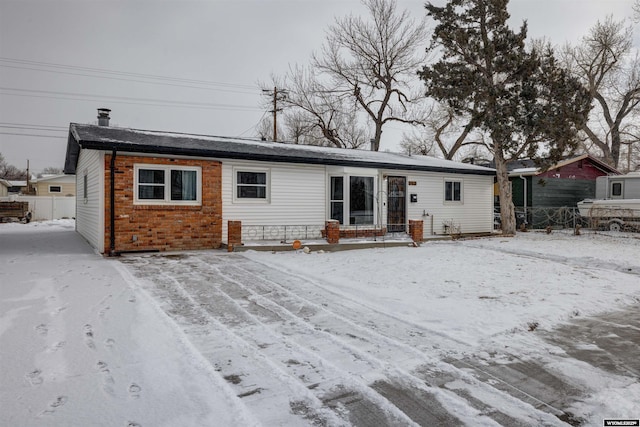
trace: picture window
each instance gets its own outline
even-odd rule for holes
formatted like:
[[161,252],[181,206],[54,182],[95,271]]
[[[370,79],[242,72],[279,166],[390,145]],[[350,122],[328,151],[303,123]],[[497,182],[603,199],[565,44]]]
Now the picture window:
[[136,165],[136,178],[135,201],[139,204],[176,204],[199,205],[201,202],[201,169],[192,167],[177,167],[149,165]]

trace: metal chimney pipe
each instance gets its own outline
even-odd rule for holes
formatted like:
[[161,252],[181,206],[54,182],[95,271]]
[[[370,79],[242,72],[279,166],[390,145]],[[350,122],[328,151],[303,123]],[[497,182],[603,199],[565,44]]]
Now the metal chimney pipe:
[[111,110],[107,108],[98,108],[98,117],[97,115],[98,121],[98,125],[101,126],[107,126],[108,128],[109,124],[110,117],[109,115]]

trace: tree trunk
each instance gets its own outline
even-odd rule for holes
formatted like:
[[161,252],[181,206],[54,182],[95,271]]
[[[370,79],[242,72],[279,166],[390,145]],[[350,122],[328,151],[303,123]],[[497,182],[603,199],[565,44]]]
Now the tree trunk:
[[379,151],[381,137],[382,131],[382,122],[376,122],[375,125],[375,131],[373,144],[372,151]]
[[611,130],[611,155],[614,168],[618,168],[620,158],[621,138],[619,128],[615,125]]
[[501,217],[502,233],[506,235],[514,235],[516,231],[515,211],[512,198],[512,188],[509,180],[506,162],[501,146],[494,141],[495,147],[494,152],[494,156],[497,174],[497,178],[500,194],[500,213]]

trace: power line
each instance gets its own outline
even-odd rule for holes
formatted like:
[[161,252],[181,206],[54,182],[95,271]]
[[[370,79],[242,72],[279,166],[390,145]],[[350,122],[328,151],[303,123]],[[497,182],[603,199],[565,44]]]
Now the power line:
[[254,94],[256,89],[249,91],[250,90],[244,91],[200,86],[195,86],[183,84],[179,84],[165,83],[132,79],[113,77],[68,72],[52,70],[45,70],[33,68],[16,66],[12,66],[0,64],[0,67],[29,70],[38,71],[76,76],[79,76],[112,80],[125,81],[148,84],[152,84],[166,86],[189,88],[229,93],[248,94]]
[[63,126],[50,125],[34,124],[19,123],[7,122],[0,122],[0,125],[22,126],[42,127],[51,128],[67,129],[67,127]]
[[243,105],[203,103],[146,98],[125,97],[95,94],[90,94],[26,89],[20,88],[8,88],[0,87],[0,91],[19,92],[17,93],[6,93],[3,95],[43,98],[83,101],[118,102],[124,104],[146,105],[167,107],[172,106],[186,108],[195,108],[240,111],[251,111],[262,110],[258,107]]
[[9,132],[0,132],[0,134],[7,135],[21,136],[38,137],[53,139],[66,139],[66,137],[58,136],[41,135],[37,134],[14,133]]
[[0,124],[0,128],[16,129],[33,130],[51,132],[66,132],[69,128],[61,127],[52,127],[37,125],[27,125],[23,126],[19,125],[4,124]]
[[[120,71],[81,66],[60,64],[10,58],[0,57],[0,62],[6,62],[16,64],[20,64],[33,66],[58,68],[68,70],[75,70],[101,74],[120,76],[133,77],[170,82],[188,83],[209,86],[218,86],[228,88],[236,88],[250,90],[255,90],[255,85],[237,84],[221,82],[203,80],[179,78],[177,77]],[[49,71],[47,70],[38,70],[41,71]]]
[[[241,137],[245,134],[252,129],[253,129],[257,126],[256,125],[252,125],[244,131],[238,135],[237,136],[237,137]],[[258,121],[258,125],[261,122],[267,113],[268,112],[264,112]]]

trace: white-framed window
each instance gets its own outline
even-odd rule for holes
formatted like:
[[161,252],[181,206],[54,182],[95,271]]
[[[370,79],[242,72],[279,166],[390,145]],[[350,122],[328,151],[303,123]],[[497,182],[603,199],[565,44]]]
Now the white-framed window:
[[234,174],[234,201],[245,202],[268,202],[270,199],[270,173],[268,169],[239,168],[235,168],[233,172]]
[[134,204],[141,204],[201,205],[202,172],[200,167],[188,166],[159,165],[145,164],[135,164],[134,169]]
[[462,180],[445,180],[444,185],[444,198],[445,202],[455,202],[462,203],[463,200],[462,195],[463,185]]
[[330,176],[330,219],[338,220],[340,224],[344,224],[344,176]]
[[57,185],[49,185],[49,193],[61,193],[61,186]]
[[375,186],[376,180],[374,176],[339,175],[337,176],[330,176],[330,218],[337,220],[342,224],[349,225],[373,225],[375,220]]

